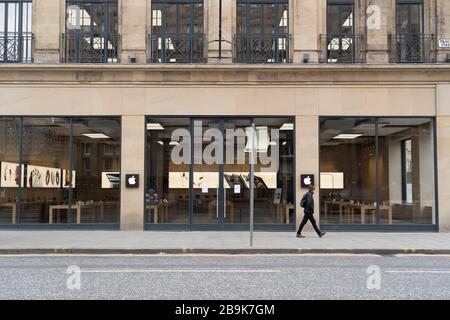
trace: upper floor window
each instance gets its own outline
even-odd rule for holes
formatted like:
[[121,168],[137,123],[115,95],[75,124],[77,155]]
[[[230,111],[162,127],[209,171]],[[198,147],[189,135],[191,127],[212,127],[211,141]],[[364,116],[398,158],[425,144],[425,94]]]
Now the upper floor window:
[[424,7],[423,0],[397,0],[396,9],[396,35],[392,40],[394,43],[393,48],[395,49],[392,59],[396,59],[396,62],[405,63],[420,63],[432,60],[432,45],[434,37],[433,35],[428,35],[424,33]]
[[234,41],[235,51],[235,62],[242,63],[285,63],[290,62],[289,49],[289,21],[288,0],[237,0],[237,4],[236,13],[237,17],[236,26],[236,33]]
[[119,47],[118,20],[118,0],[66,0],[66,32],[64,36],[64,62],[87,63],[111,63],[118,62]]
[[31,62],[32,58],[32,9],[32,1],[28,0],[24,1],[20,0],[11,1],[7,0],[0,0],[0,62],[11,63],[18,63]]
[[322,57],[322,62],[335,63],[353,63],[362,60],[361,55],[361,49],[357,46],[361,44],[361,37],[355,34],[355,16],[355,7],[354,0],[327,0],[327,18],[326,22],[327,26],[327,34],[322,36],[321,35]]
[[151,35],[149,36],[150,50],[150,62],[159,63],[198,63],[205,62],[204,9],[203,0],[153,0],[151,11]]

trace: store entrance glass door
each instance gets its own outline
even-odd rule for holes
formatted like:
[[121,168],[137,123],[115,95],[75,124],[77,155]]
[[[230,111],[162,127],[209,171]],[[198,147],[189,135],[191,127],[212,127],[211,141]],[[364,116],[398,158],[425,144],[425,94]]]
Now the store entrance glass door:
[[222,136],[223,121],[216,119],[197,119],[193,121],[193,143],[192,186],[192,206],[193,210],[192,219],[192,223],[198,225],[210,225],[223,223],[223,200],[224,196],[223,187],[223,134]]

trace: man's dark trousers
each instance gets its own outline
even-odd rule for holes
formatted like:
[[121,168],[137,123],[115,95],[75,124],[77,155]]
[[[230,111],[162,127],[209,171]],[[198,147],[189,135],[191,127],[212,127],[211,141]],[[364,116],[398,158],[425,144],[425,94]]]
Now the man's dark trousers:
[[304,226],[305,226],[308,221],[309,220],[313,226],[316,232],[320,237],[321,233],[321,232],[318,227],[315,219],[313,213],[305,213],[302,221],[298,230],[297,234],[301,234],[302,231]]

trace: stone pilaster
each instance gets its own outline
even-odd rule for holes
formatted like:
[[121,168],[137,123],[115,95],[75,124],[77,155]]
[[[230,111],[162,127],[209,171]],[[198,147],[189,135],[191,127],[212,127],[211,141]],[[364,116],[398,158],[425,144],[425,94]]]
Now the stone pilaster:
[[450,48],[439,47],[439,40],[450,40],[450,1],[446,0],[436,0],[437,21],[436,25],[437,25],[436,39],[437,47],[437,62],[445,62],[449,53],[450,55]]
[[320,34],[324,34],[326,31],[324,22],[325,22],[324,16],[326,15],[326,0],[304,0],[300,1],[291,1],[290,10],[290,32],[292,35],[292,42],[293,48],[292,50],[294,63],[302,63],[305,54],[309,54],[309,63],[317,63],[319,60],[320,43],[319,38]]
[[[211,63],[232,63],[232,45],[234,34],[236,19],[236,0],[222,0],[222,41],[219,41],[219,21],[220,17],[219,15],[220,9],[218,0],[205,0],[205,28],[208,62]],[[221,42],[221,59],[219,59],[219,42]]]
[[130,63],[130,57],[135,56],[136,60],[136,63],[146,63],[147,57],[147,23],[151,14],[151,3],[147,0],[121,0],[119,13],[121,18],[120,28],[121,40],[121,63]]
[[[144,228],[144,188],[145,184],[144,169],[145,139],[145,116],[122,116],[122,145],[121,186],[121,212],[120,225],[122,230],[142,231]],[[125,186],[125,174],[139,174],[140,178],[140,186],[136,189],[127,189]]]
[[60,53],[61,42],[62,26],[65,19],[64,15],[65,5],[65,1],[61,0],[33,0],[33,23],[34,45],[33,57],[35,63],[56,63],[60,61],[61,51]]
[[367,0],[367,7],[362,9],[365,11],[366,17],[365,25],[360,28],[366,30],[366,59],[367,63],[389,63],[389,51],[388,53],[389,45],[388,36],[390,29],[390,22],[393,15],[395,16],[395,2],[391,0]]

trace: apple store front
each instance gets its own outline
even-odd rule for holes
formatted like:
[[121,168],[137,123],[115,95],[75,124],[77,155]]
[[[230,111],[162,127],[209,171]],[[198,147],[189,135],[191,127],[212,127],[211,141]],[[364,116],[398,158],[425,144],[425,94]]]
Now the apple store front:
[[119,229],[120,215],[121,125],[120,117],[0,117],[0,164],[1,170],[0,193],[0,226],[18,228],[27,227],[76,228],[97,227]]
[[294,118],[153,118],[147,118],[146,127],[145,225],[148,230],[163,229],[211,230],[248,230],[250,221],[250,191],[249,187],[251,142],[254,141],[254,217],[255,229],[266,230],[293,230],[295,226],[295,164]]
[[418,117],[361,117],[357,118],[345,117],[320,117],[320,220],[323,227],[329,230],[396,230],[437,231],[436,186],[436,163],[434,119]]

